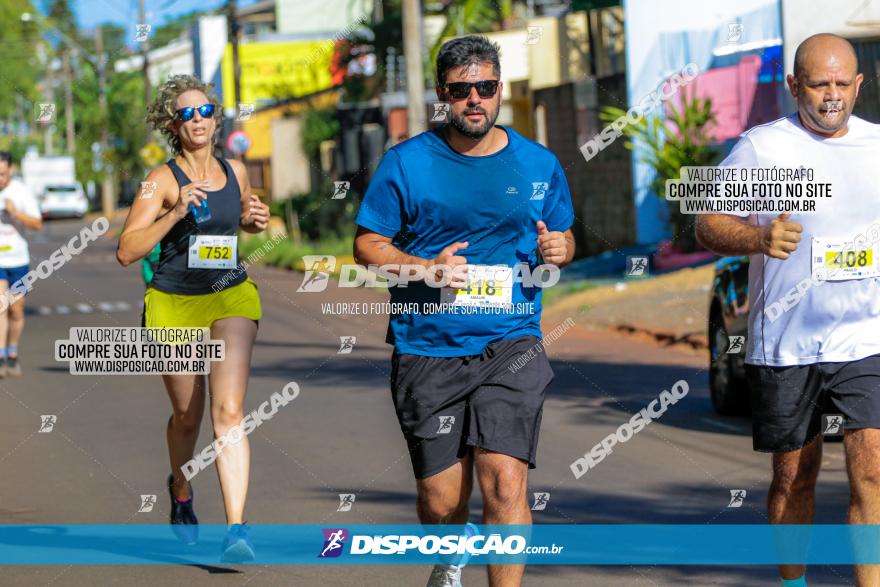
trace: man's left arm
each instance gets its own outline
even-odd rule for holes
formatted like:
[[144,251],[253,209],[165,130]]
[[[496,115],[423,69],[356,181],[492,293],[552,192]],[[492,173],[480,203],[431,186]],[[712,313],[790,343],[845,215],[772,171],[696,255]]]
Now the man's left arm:
[[550,231],[542,220],[537,223],[538,233],[538,242],[542,257],[544,262],[555,265],[561,268],[567,265],[572,261],[575,251],[575,241],[571,229],[568,229],[563,232],[559,231]]
[[5,209],[11,220],[23,227],[27,229],[36,231],[42,229],[43,224],[38,203],[28,188],[27,195],[27,199],[21,199],[20,203],[20,208],[14,204],[11,197],[7,197],[5,201]]
[[555,265],[560,268],[570,263],[573,259],[575,252],[575,242],[571,227],[574,221],[574,213],[571,195],[563,169],[557,159],[547,194],[541,220],[537,221],[538,237],[538,243],[544,262]]

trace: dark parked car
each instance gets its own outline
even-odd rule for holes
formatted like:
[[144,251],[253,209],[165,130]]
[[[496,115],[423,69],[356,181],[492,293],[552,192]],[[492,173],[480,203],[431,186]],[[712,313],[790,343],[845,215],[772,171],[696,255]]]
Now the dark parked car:
[[709,314],[708,342],[710,351],[710,368],[709,372],[711,399],[715,410],[721,415],[742,415],[748,413],[749,399],[744,370],[745,344],[736,352],[728,352],[731,346],[731,337],[746,336],[748,320],[748,277],[749,257],[725,257],[716,263]]

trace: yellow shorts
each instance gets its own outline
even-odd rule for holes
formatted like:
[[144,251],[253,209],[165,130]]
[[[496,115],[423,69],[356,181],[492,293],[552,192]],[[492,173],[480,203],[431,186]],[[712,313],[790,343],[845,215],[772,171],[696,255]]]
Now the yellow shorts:
[[256,284],[249,278],[242,283],[215,293],[199,295],[188,295],[168,293],[151,287],[147,288],[144,298],[144,325],[148,328],[171,327],[177,328],[196,327],[211,327],[216,320],[231,317],[243,317],[257,321],[262,317],[261,305]]

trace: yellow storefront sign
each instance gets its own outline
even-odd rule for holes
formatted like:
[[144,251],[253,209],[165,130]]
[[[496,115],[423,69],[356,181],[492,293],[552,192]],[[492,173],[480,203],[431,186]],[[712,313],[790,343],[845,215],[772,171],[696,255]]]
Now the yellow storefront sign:
[[[315,41],[302,41],[245,43],[239,46],[239,61],[241,70],[240,85],[241,102],[247,104],[257,104],[262,101],[282,100],[305,96],[329,88],[332,84],[330,66],[335,42],[331,40]],[[224,108],[234,109],[233,76],[231,45],[227,44],[222,63],[222,75]]]

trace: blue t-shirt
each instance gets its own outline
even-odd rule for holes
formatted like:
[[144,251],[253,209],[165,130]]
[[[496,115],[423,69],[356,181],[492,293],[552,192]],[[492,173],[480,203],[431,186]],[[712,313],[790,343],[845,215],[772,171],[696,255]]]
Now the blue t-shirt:
[[[393,239],[393,244],[407,254],[433,260],[444,248],[456,242],[468,242],[468,247],[457,252],[471,264],[516,266],[525,262],[531,270],[537,266],[537,221],[544,220],[549,231],[565,231],[571,227],[574,217],[570,193],[562,167],[553,152],[505,127],[509,142],[502,150],[487,156],[465,156],[452,149],[446,141],[441,126],[397,145],[386,153],[363,198],[356,220],[361,227]],[[411,312],[391,314],[387,341],[400,353],[439,357],[479,355],[492,342],[527,335],[540,336],[541,289],[515,279],[510,302],[522,312],[436,313]],[[409,282],[406,287],[389,287],[392,304],[409,304],[406,308],[420,308],[441,303],[440,289],[421,282]]]

